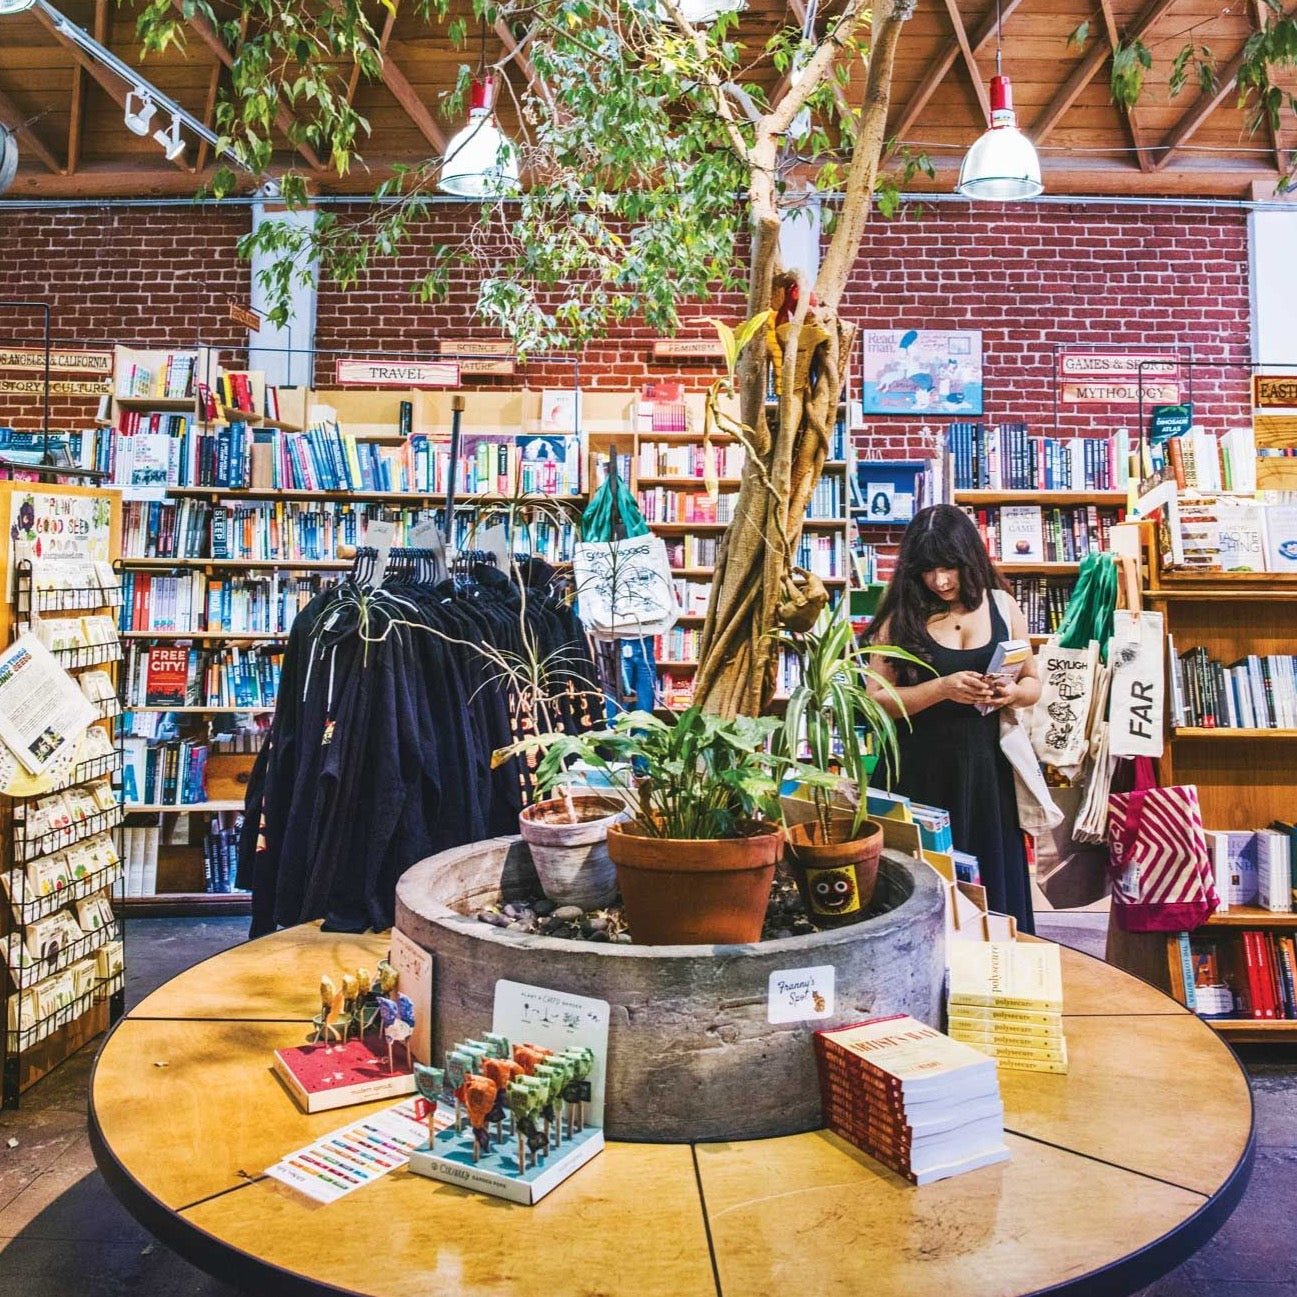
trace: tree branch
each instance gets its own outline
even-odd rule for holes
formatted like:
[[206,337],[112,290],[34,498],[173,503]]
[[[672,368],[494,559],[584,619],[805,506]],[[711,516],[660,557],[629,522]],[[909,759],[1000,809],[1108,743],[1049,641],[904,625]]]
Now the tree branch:
[[885,131],[896,50],[903,25],[913,13],[915,0],[881,0],[874,13],[873,36],[863,110],[852,154],[852,162],[842,212],[817,277],[816,292],[819,303],[835,313],[856,258],[870,211]]
[[787,92],[764,120],[761,129],[775,135],[784,135],[809,98],[826,79],[831,79],[833,66],[844,44],[850,39],[868,11],[869,0],[849,0],[848,5],[819,44],[795,82],[790,84]]

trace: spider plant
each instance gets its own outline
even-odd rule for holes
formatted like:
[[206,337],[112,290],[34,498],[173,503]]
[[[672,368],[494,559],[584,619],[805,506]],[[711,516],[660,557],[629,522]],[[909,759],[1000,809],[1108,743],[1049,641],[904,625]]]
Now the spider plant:
[[[872,655],[928,666],[903,649],[881,646],[858,647],[845,609],[825,612],[810,631],[799,633],[775,632],[776,641],[796,653],[801,663],[801,680],[790,693],[783,720],[775,736],[775,750],[793,759],[805,745],[808,750],[803,763],[826,776],[836,771],[860,789],[851,821],[850,838],[859,837],[868,816],[864,791],[869,778],[869,755],[877,755],[889,783],[899,764],[895,720],[869,691],[871,684],[880,684],[895,697],[891,684],[868,664]],[[823,842],[830,841],[835,781],[813,783],[812,796]],[[872,739],[873,754],[866,751],[865,737]]]

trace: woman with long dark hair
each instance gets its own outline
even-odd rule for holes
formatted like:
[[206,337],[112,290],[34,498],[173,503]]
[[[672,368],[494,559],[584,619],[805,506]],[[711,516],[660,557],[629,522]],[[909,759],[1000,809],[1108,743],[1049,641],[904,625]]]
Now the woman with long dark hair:
[[[1024,615],[1005,588],[971,519],[956,506],[941,504],[921,510],[907,526],[894,574],[870,628],[869,640],[906,649],[930,668],[879,657],[873,667],[894,686],[894,695],[878,684],[870,690],[892,715],[908,717],[897,726],[901,761],[895,789],[913,800],[949,810],[955,848],[976,855],[991,909],[1014,915],[1022,932],[1034,931],[1025,848],[1019,823],[1012,769],[999,747],[1000,708],[1029,706],[1039,698],[1040,683],[1030,657],[1017,681],[1005,686],[985,676],[997,643],[1029,637]],[[977,704],[992,708],[984,716]]]

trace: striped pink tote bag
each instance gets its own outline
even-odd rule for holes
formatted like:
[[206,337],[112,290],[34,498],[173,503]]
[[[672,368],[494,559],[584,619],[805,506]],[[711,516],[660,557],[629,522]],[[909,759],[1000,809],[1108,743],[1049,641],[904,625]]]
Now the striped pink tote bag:
[[1109,837],[1110,872],[1113,884],[1113,911],[1120,927],[1127,931],[1184,931],[1198,927],[1218,908],[1218,899],[1195,785],[1147,788],[1110,796]]

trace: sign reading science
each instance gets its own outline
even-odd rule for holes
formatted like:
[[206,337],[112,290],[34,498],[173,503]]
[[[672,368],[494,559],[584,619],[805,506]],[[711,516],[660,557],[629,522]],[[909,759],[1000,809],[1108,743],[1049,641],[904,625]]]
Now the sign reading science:
[[1141,399],[1145,404],[1180,405],[1179,364],[1177,356],[1158,353],[1116,352],[1066,352],[1059,355],[1060,400],[1068,404],[1140,405]]
[[415,387],[422,388],[457,387],[460,382],[460,366],[455,361],[419,361],[411,362],[353,359],[340,359],[335,362],[335,381],[340,386],[377,387]]

